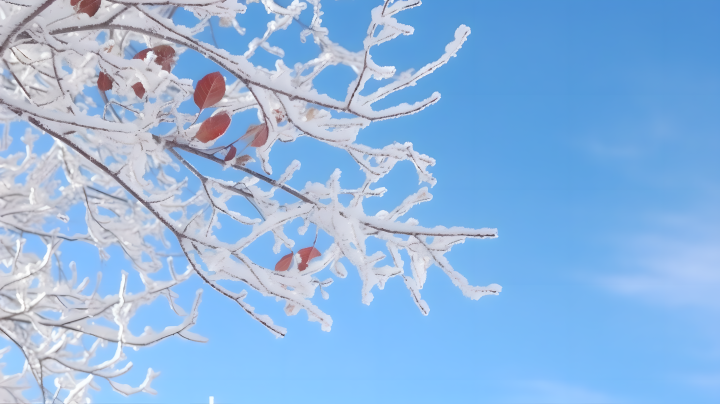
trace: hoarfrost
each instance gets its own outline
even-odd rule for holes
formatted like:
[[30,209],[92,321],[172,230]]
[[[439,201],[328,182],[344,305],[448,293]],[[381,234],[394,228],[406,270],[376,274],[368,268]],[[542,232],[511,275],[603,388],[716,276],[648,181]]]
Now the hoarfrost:
[[[150,368],[142,384],[132,387],[112,380],[131,369],[122,349],[145,347],[175,334],[197,342],[205,339],[189,330],[197,321],[200,291],[188,313],[178,303],[172,288],[196,274],[217,293],[223,294],[278,338],[287,331],[247,302],[248,292],[235,293],[219,283],[236,282],[283,303],[287,316],[303,312],[328,332],[334,320],[315,304],[328,299],[331,277],[321,282],[317,276],[326,269],[340,279],[348,276],[344,261],[357,271],[362,282],[361,301],[370,305],[375,287],[380,290],[395,277],[401,278],[418,309],[426,316],[430,308],[420,295],[432,265],[443,271],[467,298],[475,299],[500,292],[500,285],[474,286],[452,267],[444,255],[468,238],[497,238],[497,229],[472,229],[461,227],[423,227],[413,218],[402,219],[415,205],[433,199],[427,187],[422,187],[396,207],[371,214],[364,212],[364,198],[383,196],[387,189],[375,185],[401,161],[414,165],[419,181],[431,187],[438,182],[429,171],[436,160],[415,150],[412,143],[393,143],[377,148],[357,143],[361,130],[376,121],[412,115],[440,100],[440,93],[433,93],[421,100],[376,110],[374,104],[430,75],[456,55],[471,31],[460,25],[441,56],[422,67],[398,73],[393,66],[378,66],[371,54],[374,48],[403,35],[412,35],[414,28],[398,21],[402,11],[421,5],[419,0],[386,1],[374,8],[361,52],[353,52],[332,41],[319,0],[293,0],[286,8],[271,0],[261,0],[254,18],[267,18],[266,31],[259,37],[250,39],[247,51],[239,56],[197,39],[215,17],[242,36],[245,32],[236,18],[249,9],[236,0],[132,0],[102,2],[96,13],[77,12],[68,1],[28,0],[0,4],[0,55],[3,59],[0,92],[1,151],[10,148],[10,122],[24,121],[35,127],[22,137],[26,150],[0,158],[0,263],[6,270],[1,276],[0,333],[22,351],[27,361],[25,371],[41,388],[44,401],[57,397],[68,403],[87,403],[96,378],[108,379],[112,388],[123,394],[154,393],[150,382],[159,375]],[[224,160],[230,145],[240,141],[221,136],[206,144],[195,139],[199,116],[179,112],[180,104],[193,96],[195,82],[174,75],[175,55],[187,51],[203,55],[236,80],[227,86],[216,110],[232,116],[252,109],[267,130],[267,141],[253,146],[263,174],[249,167],[253,160],[239,142],[237,156]],[[343,188],[339,169],[328,178],[309,182],[301,190],[290,185],[302,164],[296,159],[275,180],[270,155],[276,142],[292,142],[303,136],[348,153],[365,176],[358,188]],[[73,241],[94,245],[102,259],[109,259],[110,246],[118,246],[142,281],[143,291],[127,293],[125,274],[116,295],[98,296],[99,273],[91,293],[88,278],[78,282],[76,265],[62,268],[60,245]],[[140,336],[130,333],[127,326],[139,307],[159,299],[166,299],[180,321],[157,332],[148,326]],[[284,61],[286,43],[275,34],[300,23],[299,44],[312,37],[320,53],[289,68]],[[354,80],[335,84],[348,90],[340,100],[316,90],[314,80],[330,66],[344,66],[355,74]],[[250,257],[250,246],[267,234],[274,238],[272,254],[289,254],[291,264],[284,270],[263,266]],[[298,220],[300,236],[310,229],[322,238],[321,256],[309,258],[299,250],[311,248],[285,233],[286,226]],[[21,374],[0,378],[0,401],[25,402]],[[102,93],[101,115],[89,114],[101,100],[93,96],[100,71],[112,80],[112,88]],[[196,163],[200,160],[214,163],[235,175],[232,181],[213,177]],[[173,22],[177,7],[192,12],[199,20],[188,28]],[[226,219],[247,231],[228,241],[218,231]],[[273,70],[254,64],[253,55],[265,51],[278,58]],[[41,156],[35,150],[38,130],[55,141]],[[25,247],[30,236],[41,240],[46,251],[39,256]],[[84,221],[86,233],[64,234],[60,227]],[[187,272],[175,273],[172,254],[188,262]],[[133,58],[132,41],[148,48],[146,58]],[[96,363],[101,347],[114,343],[114,354]],[[370,238],[383,242],[387,252],[368,252]],[[170,270],[168,282],[153,279],[165,266]],[[248,201],[250,209],[238,212],[233,198]],[[175,126],[163,135],[152,134],[163,123]],[[383,81],[375,91],[365,91],[369,80]],[[83,217],[69,213],[74,206],[83,207]],[[95,339],[91,348],[82,346],[82,337]],[[52,378],[55,392],[48,391],[46,381]],[[172,251],[174,239],[181,251]],[[107,320],[101,326],[92,319]]]

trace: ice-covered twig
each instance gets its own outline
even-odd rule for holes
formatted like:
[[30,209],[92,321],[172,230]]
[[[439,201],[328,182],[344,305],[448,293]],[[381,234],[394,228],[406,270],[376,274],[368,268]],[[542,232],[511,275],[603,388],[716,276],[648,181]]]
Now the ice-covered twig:
[[[378,120],[393,119],[416,113],[440,100],[440,93],[428,93],[424,98],[378,107],[378,102],[415,84],[454,58],[471,31],[464,24],[455,31],[444,51],[419,68],[401,72],[373,61],[374,49],[401,36],[413,35],[414,28],[402,22],[402,11],[421,5],[419,0],[386,0],[370,11],[370,22],[363,43],[342,45],[333,41],[320,0],[295,0],[284,6],[270,0],[249,7],[235,0],[114,0],[75,7],[68,2],[23,0],[22,4],[0,3],[0,120],[5,125],[0,150],[10,147],[8,125],[23,120],[55,141],[40,157],[33,149],[38,137],[31,130],[24,135],[25,152],[0,157],[0,261],[9,272],[0,278],[0,331],[24,352],[30,372],[44,391],[45,378],[56,377],[59,397],[76,403],[85,400],[98,377],[110,380],[130,370],[121,347],[143,347],[174,335],[197,341],[204,340],[188,330],[196,321],[199,296],[188,315],[176,303],[172,288],[195,273],[214,291],[227,297],[276,336],[284,336],[287,331],[249,304],[248,289],[283,302],[288,316],[303,310],[326,331],[334,321],[318,306],[316,291],[326,300],[331,282],[318,277],[327,267],[340,279],[347,275],[346,263],[355,268],[362,280],[361,300],[369,305],[375,291],[399,276],[423,315],[430,309],[421,294],[430,266],[438,266],[465,295],[473,299],[500,292],[500,285],[472,286],[445,258],[452,247],[470,238],[487,239],[498,237],[495,228],[425,227],[409,215],[414,206],[433,199],[424,185],[397,206],[372,213],[364,209],[365,198],[381,198],[388,189],[375,185],[401,163],[414,165],[418,182],[432,187],[437,181],[429,170],[437,162],[408,142],[372,147],[360,142],[361,130]],[[77,282],[73,266],[69,277],[62,263],[60,245],[71,240],[92,244],[103,261],[116,245],[143,282],[144,292],[131,294],[122,288],[116,296],[103,297],[84,291],[90,281]],[[272,150],[278,142],[290,143],[303,136],[347,153],[365,175],[359,186],[341,186],[341,171],[303,185],[296,183],[301,157],[276,171],[271,163]],[[175,75],[174,66],[184,61],[183,52],[194,52],[210,60],[227,76],[215,90],[221,93],[212,105],[197,102],[198,84]],[[234,54],[197,38],[216,16],[229,33],[244,35],[243,18],[265,18],[266,28],[258,38],[247,38],[247,53]],[[167,298],[173,311],[184,319],[178,325],[134,336],[126,327],[138,307],[159,297]],[[235,133],[207,135],[220,126],[206,126],[199,113],[185,113],[182,104],[192,98],[200,109],[215,108],[213,122],[238,122],[241,114],[250,110],[257,124],[252,130],[230,126]],[[312,37],[319,52],[289,67],[284,51],[294,44],[281,34],[294,22],[302,26],[297,45]],[[336,65],[351,71],[352,80],[329,75],[336,88],[347,89],[339,99],[319,92],[314,82]],[[171,273],[171,281],[155,281],[150,277],[164,267],[163,256],[184,256],[190,267],[184,274]],[[138,388],[111,381],[111,386],[121,393],[154,392],[149,384],[158,374],[151,370]],[[274,258],[256,257],[251,246],[264,237],[272,237],[275,245],[265,253]],[[42,257],[35,256],[24,247],[29,237],[40,239],[48,248]],[[290,233],[290,224],[300,222],[299,235],[311,228],[317,234],[312,245]],[[177,9],[191,11],[198,20],[189,28],[175,22]],[[261,49],[275,58],[274,69],[253,63]],[[83,335],[97,342],[79,355],[71,354]],[[117,344],[114,353],[103,361],[95,361],[103,344]],[[214,163],[226,171],[222,179],[204,163]],[[81,235],[59,229],[66,225],[81,225]],[[241,282],[245,289],[238,293],[227,282]],[[383,252],[368,248],[378,240],[385,247]],[[230,225],[237,229],[224,234],[219,228]],[[104,318],[110,323],[92,324],[92,318]],[[113,115],[99,113],[104,107],[112,109]],[[96,95],[102,85],[103,101]]]

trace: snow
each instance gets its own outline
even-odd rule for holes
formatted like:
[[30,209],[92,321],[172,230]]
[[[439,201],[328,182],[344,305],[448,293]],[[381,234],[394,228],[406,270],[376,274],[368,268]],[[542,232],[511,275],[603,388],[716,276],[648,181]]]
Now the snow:
[[[197,39],[213,16],[242,35],[245,31],[234,18],[248,9],[236,0],[211,1],[199,0],[145,1],[129,0],[119,4],[104,2],[95,17],[76,13],[68,2],[24,1],[25,6],[0,4],[0,43],[6,59],[0,89],[0,119],[4,124],[0,152],[10,147],[9,127],[11,121],[26,121],[56,141],[46,153],[35,154],[37,135],[30,131],[23,137],[25,152],[0,158],[0,262],[8,271],[0,275],[0,288],[18,299],[0,306],[9,318],[6,336],[22,340],[32,376],[52,378],[65,403],[86,402],[97,378],[104,378],[121,394],[154,393],[150,383],[159,375],[150,368],[143,382],[134,387],[111,380],[131,369],[123,349],[144,347],[175,335],[199,342],[206,340],[190,330],[197,321],[201,290],[188,312],[178,305],[173,288],[196,274],[215,292],[224,295],[278,338],[288,331],[246,302],[247,292],[234,293],[219,283],[236,282],[283,303],[287,316],[302,312],[328,332],[334,320],[317,305],[330,298],[327,289],[334,279],[320,276],[324,270],[341,279],[354,269],[362,280],[361,301],[370,305],[376,292],[399,276],[423,316],[430,312],[420,293],[432,265],[443,271],[464,295],[472,299],[500,293],[500,285],[475,286],[452,267],[445,255],[468,238],[497,238],[497,229],[435,226],[426,228],[407,215],[415,205],[432,200],[428,187],[422,187],[394,208],[372,214],[364,212],[364,198],[383,196],[388,189],[376,185],[402,161],[412,162],[419,182],[432,187],[437,181],[429,170],[436,160],[415,150],[410,142],[371,147],[358,142],[361,130],[378,120],[400,118],[420,111],[441,100],[436,91],[424,99],[377,110],[373,104],[415,84],[455,57],[471,31],[460,25],[440,57],[418,69],[397,73],[395,66],[380,66],[372,59],[373,48],[415,31],[396,19],[402,11],[421,5],[417,0],[388,1],[373,9],[362,51],[352,52],[332,41],[329,30],[323,25],[321,0],[294,1],[286,7],[264,0],[257,17],[269,18],[265,32],[250,41],[248,50],[238,56]],[[193,139],[198,127],[197,116],[180,112],[181,104],[192,97],[196,83],[164,70],[149,57],[144,60],[124,58],[132,41],[151,47],[170,44],[177,52],[199,52],[238,80],[228,87],[215,112],[232,115],[252,109],[269,128],[268,141],[254,150],[264,173],[254,171],[237,160],[223,162],[227,135],[205,145]],[[106,260],[111,246],[119,246],[142,281],[143,291],[128,294],[125,274],[116,295],[102,297],[86,290],[91,283],[87,278],[78,283],[74,263],[69,280],[56,278],[51,269],[64,241],[90,243]],[[299,189],[290,186],[302,163],[295,159],[275,178],[270,158],[275,141],[292,142],[302,136],[344,151],[357,163],[365,179],[358,188],[343,188],[340,169]],[[290,68],[283,62],[285,42],[275,35],[311,12],[313,21],[297,36],[298,46],[312,36],[319,54]],[[127,326],[139,308],[152,302],[163,297],[180,320],[157,332],[148,325],[141,335],[132,335]],[[298,233],[303,236],[311,225],[333,241],[300,272],[296,246],[307,248],[285,232],[287,224],[302,220]],[[250,259],[248,249],[264,235],[272,235],[274,255],[286,248],[296,253],[288,271],[277,272]],[[313,82],[328,66],[347,66],[357,77],[335,85],[348,90],[341,100],[318,92]],[[166,260],[171,280],[159,281],[153,277],[165,266],[157,244],[170,248],[168,237],[177,239],[189,266],[185,273],[175,273],[172,256]],[[93,98],[99,70],[114,79],[102,116],[89,113],[100,101]],[[175,6],[184,7],[200,20],[192,27],[179,26],[168,17]],[[230,220],[248,231],[230,241],[219,237],[222,220]],[[214,177],[197,160],[215,163],[237,176],[233,181]],[[255,65],[253,55],[265,51],[279,57],[273,70]],[[77,220],[87,225],[84,234],[65,234],[52,227]],[[25,251],[27,237],[39,237],[47,248],[42,257]],[[103,360],[89,362],[104,344],[115,344],[113,354]],[[232,197],[246,198],[252,208],[247,212],[235,210]],[[372,238],[385,244],[385,252],[368,252],[367,245]],[[370,79],[383,81],[376,91],[361,95]],[[164,135],[153,135],[162,122],[175,125]],[[140,82],[147,94],[138,100],[131,86]],[[82,335],[96,339],[92,348],[81,347]],[[70,215],[72,206],[83,206],[83,218]],[[12,377],[0,379],[0,387],[17,380]],[[18,321],[34,325],[29,335]],[[342,203],[339,195],[351,195],[350,203]],[[42,317],[40,313],[53,312],[55,317]]]

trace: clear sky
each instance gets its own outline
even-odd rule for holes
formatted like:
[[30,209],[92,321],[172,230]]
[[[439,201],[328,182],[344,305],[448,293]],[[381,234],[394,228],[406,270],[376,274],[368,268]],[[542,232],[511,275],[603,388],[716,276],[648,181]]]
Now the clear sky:
[[[417,69],[440,55],[458,25],[467,24],[473,32],[455,59],[394,100],[413,102],[437,90],[444,96],[437,105],[404,119],[375,123],[360,134],[359,142],[373,145],[411,141],[419,151],[436,158],[434,200],[414,208],[410,215],[424,224],[499,228],[498,240],[470,240],[449,253],[452,264],[475,285],[501,284],[503,293],[473,301],[463,297],[440,270],[432,266],[422,295],[432,310],[427,318],[421,315],[400,279],[393,278],[368,307],[360,302],[360,280],[355,272],[329,286],[330,300],[316,302],[335,319],[331,333],[325,333],[303,313],[285,318],[281,304],[253,294],[249,302],[290,330],[286,338],[278,340],[224,298],[205,288],[199,324],[192,330],[211,339],[206,345],[175,338],[129,354],[136,369],[121,382],[138,383],[149,365],[163,374],[152,384],[160,394],[121,397],[106,387],[94,396],[98,403],[206,403],[211,394],[217,403],[720,403],[720,51],[720,1],[427,0],[421,7],[398,14],[399,21],[416,27],[416,33],[377,48],[374,59],[379,63]],[[297,157],[304,164],[293,183],[301,187],[309,178],[324,183],[332,168],[340,166],[347,181],[360,178],[357,169],[332,151],[307,142],[273,151],[276,168]],[[374,0],[323,1],[331,36],[350,50],[360,50]],[[390,208],[418,187],[414,169],[406,164],[381,184],[392,190],[372,208]],[[208,63],[183,64],[184,53],[174,73],[196,79],[215,69]],[[219,46],[238,49],[237,36],[213,23]],[[196,280],[181,288],[186,308],[200,283]],[[115,271],[128,265],[121,260],[104,264],[104,271]],[[97,260],[73,258],[82,266],[97,268]],[[84,248],[73,246],[62,256],[69,259]],[[349,75],[338,68],[327,84]],[[150,310],[136,324],[154,321]],[[294,41],[300,30],[296,25],[287,31]],[[254,27],[241,16],[239,24]],[[273,59],[259,54],[258,61]]]

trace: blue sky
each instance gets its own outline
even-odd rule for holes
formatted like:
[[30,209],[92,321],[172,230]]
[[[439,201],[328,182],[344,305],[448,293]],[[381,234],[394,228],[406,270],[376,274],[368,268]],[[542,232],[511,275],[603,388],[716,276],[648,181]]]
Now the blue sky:
[[[203,403],[212,395],[217,403],[712,403],[720,401],[720,225],[720,71],[718,1],[605,1],[427,0],[422,7],[399,14],[398,19],[417,28],[415,34],[379,47],[373,60],[403,69],[421,66],[439,56],[459,24],[471,26],[472,34],[456,58],[395,100],[410,102],[440,90],[443,97],[437,105],[411,117],[372,124],[358,139],[369,145],[411,141],[417,150],[436,158],[434,200],[410,211],[423,224],[499,228],[498,240],[471,240],[455,248],[448,258],[474,284],[499,283],[504,292],[475,301],[467,300],[435,266],[431,269],[422,295],[432,309],[428,317],[421,316],[400,279],[393,279],[368,307],[360,302],[360,280],[355,273],[329,287],[330,301],[317,301],[335,320],[330,334],[304,316],[284,317],[281,304],[254,295],[249,302],[290,330],[286,339],[277,339],[222,297],[206,288],[196,332],[211,339],[206,345],[175,339],[128,354],[137,368],[123,382],[138,383],[148,365],[163,373],[153,384],[160,394],[122,397],[107,389],[94,395],[98,403]],[[298,157],[304,164],[294,181],[301,186],[310,178],[323,183],[334,167],[343,167],[343,181],[358,181],[361,174],[342,156],[305,140],[273,151],[277,168]],[[360,50],[373,1],[325,1],[325,23],[336,40],[351,50]],[[418,188],[413,167],[403,165],[382,184],[392,190],[368,209],[389,208]],[[197,79],[214,69],[199,62],[183,68],[182,59],[174,73]],[[215,26],[219,46],[233,47],[235,37]],[[196,279],[179,289],[189,303],[200,284]],[[128,264],[120,259],[101,265],[111,276]],[[98,268],[99,260],[75,258],[81,267]],[[69,259],[89,247],[71,246],[63,257]],[[339,70],[327,79],[327,90],[346,73]],[[137,323],[154,320],[150,310]],[[258,63],[273,60],[258,54]]]

